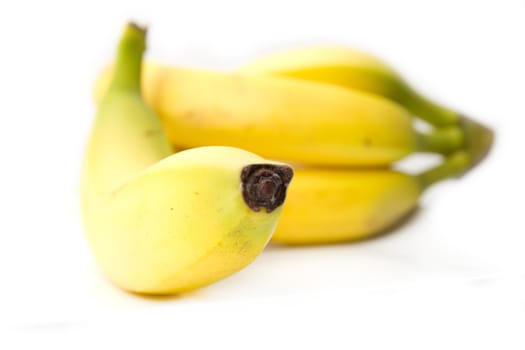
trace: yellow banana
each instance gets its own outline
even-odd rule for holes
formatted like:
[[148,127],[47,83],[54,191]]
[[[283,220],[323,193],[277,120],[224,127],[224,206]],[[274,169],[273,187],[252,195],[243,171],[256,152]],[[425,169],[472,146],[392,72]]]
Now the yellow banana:
[[464,173],[472,165],[470,156],[464,151],[459,151],[446,158],[445,162],[416,176],[398,171],[382,169],[330,169],[296,168],[293,184],[290,188],[287,197],[287,203],[272,239],[273,241],[286,244],[315,244],[351,241],[367,238],[383,232],[393,227],[416,208],[420,197],[427,188],[438,181]]
[[[233,74],[146,63],[144,68],[143,89],[146,100],[158,114],[172,144],[181,148],[211,145],[223,145],[240,147],[268,158],[315,165],[330,165],[385,166],[415,152],[431,152],[448,153],[461,147],[464,141],[462,131],[455,126],[426,133],[416,132],[410,113],[399,105],[382,97],[327,84],[280,77]],[[101,74],[95,88],[96,99],[103,95],[112,76],[112,71],[110,67]]]
[[269,161],[246,151],[229,147],[201,147],[174,154],[156,115],[143,100],[140,91],[142,56],[145,46],[145,30],[132,23],[125,27],[118,49],[115,74],[99,105],[86,150],[81,190],[83,219],[88,242],[99,264],[112,281],[123,289],[137,293],[160,294],[183,292],[209,284],[242,269],[256,257],[268,242],[281,214],[287,188],[293,174],[292,169],[285,165]]
[[241,67],[240,72],[247,74],[284,76],[333,84],[380,95],[397,102],[422,119],[436,126],[456,125],[461,119],[461,115],[447,107],[437,104],[414,89],[389,65],[382,60],[364,51],[346,47],[332,46],[311,46],[309,47],[300,47],[281,51],[261,57]]
[[[385,62],[365,52],[347,48],[322,46],[293,49],[276,53],[255,60],[242,67],[238,72],[248,75],[272,75],[326,83],[379,95],[397,102],[422,119],[441,128],[456,124],[464,131],[464,151],[458,152],[439,166],[416,176],[393,170],[360,170],[300,168],[296,170],[294,183],[288,194],[287,204],[272,241],[288,244],[310,244],[349,241],[371,237],[391,228],[416,208],[420,197],[428,186],[451,175],[468,170],[481,161],[491,149],[494,132],[485,126],[442,106],[436,104],[414,90]],[[436,143],[447,143],[446,137]]]

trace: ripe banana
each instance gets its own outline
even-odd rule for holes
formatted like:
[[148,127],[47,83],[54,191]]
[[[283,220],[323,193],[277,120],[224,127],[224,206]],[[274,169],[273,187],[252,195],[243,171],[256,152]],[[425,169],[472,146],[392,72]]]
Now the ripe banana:
[[[447,154],[462,147],[464,142],[462,130],[455,126],[424,133],[416,131],[410,113],[399,105],[383,97],[332,85],[282,77],[217,72],[147,63],[144,68],[143,89],[146,100],[158,114],[172,144],[181,148],[211,145],[225,145],[243,148],[267,158],[316,165],[330,165],[385,166],[415,152],[436,152]],[[96,83],[95,94],[97,100],[104,94],[112,75],[112,68],[107,68],[101,75]]]
[[463,174],[471,165],[471,158],[466,151],[459,151],[445,158],[442,164],[416,175],[385,169],[340,169],[296,168],[293,184],[288,192],[286,205],[272,240],[279,243],[294,245],[332,243],[358,240],[371,237],[390,229],[401,221],[415,209],[422,194],[430,186],[439,181]]
[[436,103],[421,94],[410,86],[392,67],[382,60],[366,52],[348,47],[328,46],[313,46],[296,48],[278,52],[256,59],[240,68],[240,72],[247,74],[284,76],[327,83],[363,91],[383,96],[402,105],[413,114],[426,121],[436,126],[456,125],[462,117],[457,112]]
[[99,105],[87,146],[81,186],[82,212],[87,239],[96,258],[105,272],[115,284],[128,291],[150,294],[179,293],[209,284],[244,268],[258,255],[268,242],[280,216],[288,185],[293,175],[292,169],[285,165],[269,161],[246,151],[229,147],[203,147],[179,152],[174,154],[157,117],[142,98],[140,91],[142,56],[145,49],[145,30],[134,24],[128,24],[123,32],[117,54],[115,75]]

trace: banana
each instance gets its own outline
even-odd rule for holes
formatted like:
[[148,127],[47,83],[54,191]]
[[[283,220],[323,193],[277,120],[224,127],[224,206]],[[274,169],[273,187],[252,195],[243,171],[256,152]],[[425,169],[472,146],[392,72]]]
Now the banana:
[[184,292],[210,284],[241,269],[254,260],[268,242],[282,212],[282,207],[293,172],[290,167],[281,163],[270,162],[252,153],[232,147],[202,147],[179,152],[174,154],[158,118],[142,98],[140,88],[142,57],[145,47],[146,30],[132,23],[126,26],[121,38],[117,54],[115,75],[98,107],[92,130],[87,143],[81,183],[82,216],[88,242],[97,261],[112,282],[127,291],[148,294],[167,294]]
[[[439,137],[440,134],[455,133],[459,127],[463,136],[463,147],[473,159],[471,168],[481,162],[488,154],[494,141],[494,131],[489,127],[462,114],[456,112],[427,98],[414,89],[389,65],[379,58],[364,51],[348,47],[334,46],[311,46],[285,50],[264,56],[246,64],[238,70],[241,74],[254,75],[267,75],[280,76],[303,80],[320,82],[362,91],[382,96],[402,105],[415,116],[443,130],[434,134],[433,147],[446,146],[451,140],[452,136]],[[438,150],[434,148],[435,152],[446,153],[452,148]]]
[[287,197],[287,203],[272,239],[274,242],[291,245],[312,244],[321,244],[353,241],[371,237],[389,230],[395,226],[416,209],[420,198],[424,191],[434,184],[445,179],[463,174],[472,164],[470,155],[464,151],[458,151],[446,158],[440,165],[416,175],[385,169],[340,169],[296,168],[293,184],[290,188]]
[[456,125],[463,117],[456,112],[427,98],[410,86],[392,67],[382,60],[364,51],[346,47],[332,46],[311,46],[297,48],[281,51],[261,57],[241,67],[239,71],[245,74],[274,75],[323,82],[380,95],[397,102],[406,108],[414,115],[436,126]]
[[[401,159],[415,152],[435,152],[447,154],[462,147],[464,142],[462,130],[455,126],[424,133],[416,131],[410,113],[399,105],[383,97],[328,84],[281,77],[208,71],[182,67],[167,66],[150,62],[145,64],[142,85],[146,101],[158,114],[172,144],[180,148],[214,145],[223,145],[243,148],[267,158],[299,163],[320,165],[384,166]],[[102,72],[95,85],[95,99],[99,100],[106,90],[113,73],[110,66]]]

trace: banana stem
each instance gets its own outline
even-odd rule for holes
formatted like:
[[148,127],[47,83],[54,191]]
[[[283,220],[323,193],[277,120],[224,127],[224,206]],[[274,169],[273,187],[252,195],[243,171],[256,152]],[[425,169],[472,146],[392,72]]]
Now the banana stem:
[[483,160],[488,154],[493,144],[494,134],[491,129],[462,115],[458,126],[451,126],[444,128],[436,128],[433,132],[426,134],[420,134],[421,138],[422,148],[429,151],[445,154],[449,154],[440,165],[423,172],[416,176],[423,190],[440,181],[453,177],[458,177],[469,171]]
[[465,144],[465,136],[463,131],[460,127],[454,126],[448,126],[450,127],[437,128],[430,132],[426,133],[418,133],[419,151],[424,152],[437,153],[445,155],[462,148]]
[[472,159],[471,164],[468,170],[470,170],[481,162],[487,156],[491,149],[494,141],[494,132],[489,128],[465,116],[461,116],[460,125],[465,136],[465,149]]
[[115,90],[124,91],[122,90],[140,92],[140,80],[142,60],[142,55],[145,50],[146,42],[145,44],[147,30],[134,23],[128,23],[121,38],[118,48],[113,79],[108,90],[116,89]]
[[416,175],[416,179],[418,180],[423,191],[436,183],[452,177],[458,177],[465,173],[470,168],[472,161],[471,156],[465,150],[459,150],[444,158],[444,161],[439,165]]
[[414,90],[408,83],[402,81],[398,85],[397,92],[398,90],[398,95],[396,99],[416,116],[436,127],[441,127],[457,125],[461,119],[459,114],[454,111],[436,103]]

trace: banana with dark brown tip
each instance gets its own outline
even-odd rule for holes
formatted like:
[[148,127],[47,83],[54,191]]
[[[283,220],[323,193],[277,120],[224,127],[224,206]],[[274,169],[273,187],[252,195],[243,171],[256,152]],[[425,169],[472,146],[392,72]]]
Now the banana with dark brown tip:
[[87,239],[98,263],[113,283],[128,291],[149,294],[179,293],[204,286],[235,273],[253,261],[267,244],[276,226],[293,172],[291,168],[281,163],[269,161],[254,154],[237,148],[216,146],[196,148],[174,154],[158,118],[140,95],[142,56],[145,49],[145,30],[134,24],[125,27],[119,46],[114,75],[106,92],[100,101],[86,150],[82,180],[82,213]]

